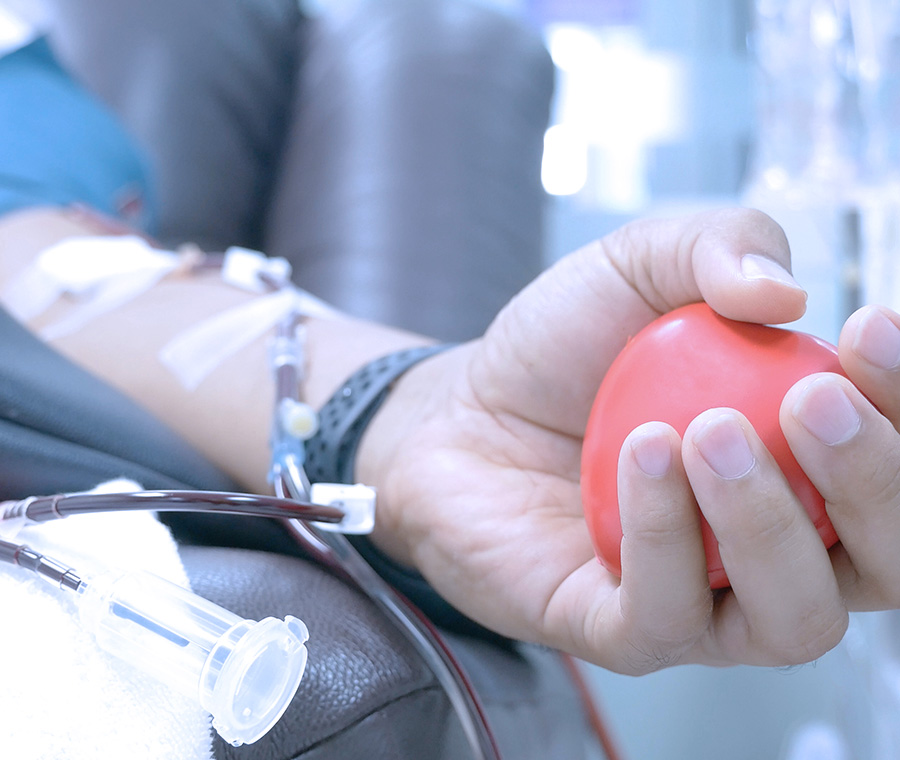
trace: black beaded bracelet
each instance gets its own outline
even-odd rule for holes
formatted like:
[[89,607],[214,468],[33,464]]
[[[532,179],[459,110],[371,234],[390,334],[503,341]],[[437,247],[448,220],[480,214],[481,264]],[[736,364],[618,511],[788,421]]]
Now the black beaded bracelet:
[[[318,433],[306,443],[305,471],[311,483],[323,482],[352,483],[356,450],[366,427],[389,393],[391,384],[415,364],[454,345],[441,344],[401,351],[375,360],[352,375],[320,410],[320,425]],[[506,640],[470,620],[435,592],[420,574],[409,568],[402,567],[380,552],[365,535],[347,535],[348,541],[380,576],[399,591],[435,623],[456,632],[500,642]]]
[[319,430],[306,444],[305,470],[310,482],[353,483],[356,450],[367,426],[389,393],[391,385],[405,372],[417,363],[450,347],[449,343],[402,350],[377,359],[361,368],[343,384],[319,412]]

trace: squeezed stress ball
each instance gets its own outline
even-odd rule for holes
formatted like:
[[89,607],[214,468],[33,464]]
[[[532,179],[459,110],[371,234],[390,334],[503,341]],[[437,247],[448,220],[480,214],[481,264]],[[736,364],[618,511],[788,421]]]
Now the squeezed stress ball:
[[[779,425],[779,407],[788,389],[801,378],[817,372],[842,373],[835,347],[817,338],[791,330],[729,320],[718,315],[704,304],[694,304],[672,311],[650,324],[630,340],[611,366],[598,391],[585,432],[581,472],[582,494],[586,520],[598,558],[611,571],[619,576],[621,531],[616,487],[618,455],[626,436],[637,426],[648,421],[665,421],[683,435],[689,423],[701,412],[716,407],[732,407],[745,415],[774,457],[828,548],[837,542],[837,536],[826,514],[824,500],[796,462]],[[715,537],[704,519],[702,527],[711,587],[720,589],[729,585]]]

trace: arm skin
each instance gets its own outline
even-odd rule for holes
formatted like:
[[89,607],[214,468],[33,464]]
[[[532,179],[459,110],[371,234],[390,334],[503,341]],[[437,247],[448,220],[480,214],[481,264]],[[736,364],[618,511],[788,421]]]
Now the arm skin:
[[[410,370],[397,384],[363,438],[357,460],[357,477],[379,488],[379,515],[374,540],[392,557],[417,568],[445,598],[473,619],[506,635],[556,647],[618,672],[640,674],[678,663],[786,665],[810,661],[837,644],[847,627],[849,610],[900,608],[900,568],[894,547],[900,544],[900,382],[900,316],[880,307],[866,307],[849,319],[840,339],[840,359],[853,384],[831,374],[806,378],[793,387],[782,404],[782,426],[796,456],[823,495],[841,542],[829,553],[748,422],[732,409],[710,410],[694,420],[682,439],[661,422],[638,427],[623,447],[619,470],[623,530],[622,579],[609,575],[595,559],[582,516],[578,482],[581,436],[599,380],[628,337],[661,313],[701,298],[726,317],[768,323],[794,321],[805,309],[806,293],[789,277],[789,247],[779,226],[759,212],[729,209],[677,220],[636,222],[560,261],[509,303],[482,338],[441,353]],[[245,297],[211,281],[166,281],[134,303],[62,341],[56,347],[142,402],[210,457],[252,488],[262,488],[271,395],[262,341],[230,359],[192,395],[183,391],[154,360],[159,347],[180,329]],[[310,321],[311,362],[306,396],[318,406],[349,373],[372,357],[428,339],[366,323]],[[45,244],[73,231],[64,214],[39,210],[0,222],[0,282]],[[732,589],[713,594],[707,584],[697,507],[717,533]],[[715,455],[730,450],[728,463]]]
[[[184,277],[170,277],[133,302],[53,344],[56,349],[144,405],[208,457],[249,489],[267,492],[268,441],[274,392],[267,356],[268,334],[225,361],[195,392],[187,392],[156,358],[161,348],[173,337],[213,314],[252,300],[256,296],[222,284],[216,273]],[[370,360],[400,348],[432,342],[420,336],[346,317],[333,320],[310,319],[307,323],[310,373],[304,388],[305,399],[318,409],[351,372]],[[0,283],[6,283],[45,247],[70,236],[105,234],[105,230],[83,215],[47,209],[23,212],[0,221]],[[71,303],[62,302],[33,323],[34,329],[59,319]]]

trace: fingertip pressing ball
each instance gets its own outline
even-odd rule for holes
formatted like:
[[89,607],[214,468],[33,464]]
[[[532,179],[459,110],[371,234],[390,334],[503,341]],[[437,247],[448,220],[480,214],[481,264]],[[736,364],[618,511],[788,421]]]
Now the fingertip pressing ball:
[[[617,468],[620,450],[630,432],[647,421],[664,421],[683,435],[689,423],[701,412],[718,407],[731,407],[745,415],[777,462],[796,495],[809,514],[827,548],[839,540],[826,513],[824,500],[795,460],[779,425],[779,408],[788,389],[804,376],[819,372],[842,373],[835,347],[813,336],[791,330],[724,319],[704,304],[694,304],[674,310],[653,322],[631,339],[610,367],[597,394],[585,432],[581,468],[582,499],[587,523],[598,558],[609,571],[621,575],[620,546],[622,535],[617,494]],[[705,520],[701,521],[711,588],[723,588],[729,585],[715,536]]]

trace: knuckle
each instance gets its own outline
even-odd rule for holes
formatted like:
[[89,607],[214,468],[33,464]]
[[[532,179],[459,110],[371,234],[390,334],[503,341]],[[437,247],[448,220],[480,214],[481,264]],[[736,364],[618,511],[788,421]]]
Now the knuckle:
[[[891,505],[900,503],[900,443],[893,425],[886,419],[867,418],[864,423],[863,433],[845,457],[834,458],[829,468],[817,468],[817,483],[826,500],[841,507],[845,507],[866,502],[873,505]],[[871,451],[877,451],[877,456],[872,456]]]
[[710,218],[708,227],[712,229],[739,229],[760,232],[779,234],[786,238],[780,225],[768,214],[756,208],[735,206],[708,212]]
[[846,612],[838,614],[833,610],[819,610],[805,614],[796,628],[776,641],[770,641],[766,647],[774,664],[788,666],[811,662],[821,657],[839,644],[845,634],[849,623],[849,618]]
[[644,674],[664,669],[678,664],[686,653],[700,638],[707,631],[713,610],[712,596],[700,594],[696,599],[680,604],[672,614],[659,613],[653,622],[634,623],[626,639],[627,646],[624,659],[630,671],[635,674]]
[[790,541],[796,534],[800,526],[796,513],[783,511],[779,509],[765,509],[755,514],[755,519],[750,523],[751,535],[755,535],[759,541],[770,546],[777,546]]
[[738,208],[736,212],[738,219],[749,226],[757,228],[765,228],[770,231],[776,231],[784,235],[783,231],[780,225],[768,214],[756,208]]
[[626,672],[632,675],[647,675],[677,665],[683,653],[678,651],[645,642],[629,641],[623,656],[623,662]]
[[716,534],[723,546],[752,543],[756,547],[763,547],[772,550],[795,541],[801,526],[798,511],[788,510],[768,499],[762,498],[753,507],[742,511],[733,526],[727,526],[723,529],[717,529]]
[[641,511],[639,516],[623,524],[623,537],[629,540],[659,547],[679,546],[696,539],[699,528],[698,522],[694,520],[688,520],[676,510],[668,509],[647,509]]
[[744,247],[767,251],[771,254],[780,254],[773,257],[784,262],[784,257],[789,255],[789,246],[787,237],[782,227],[770,216],[764,212],[755,208],[736,207],[710,212],[712,215],[707,226],[707,232],[716,238],[725,237]]
[[844,594],[851,602],[852,609],[856,611],[891,610],[900,608],[900,575],[896,571],[881,573],[855,567],[850,567],[851,572],[844,577],[842,585]]
[[870,485],[872,491],[871,498],[877,504],[894,504],[900,500],[900,451],[892,450],[883,457],[873,458],[873,470],[870,475],[864,482]]
[[787,237],[782,228],[770,215],[756,208],[739,208],[734,210],[734,221],[738,223],[743,227],[749,230],[777,238],[781,242],[787,243]]

